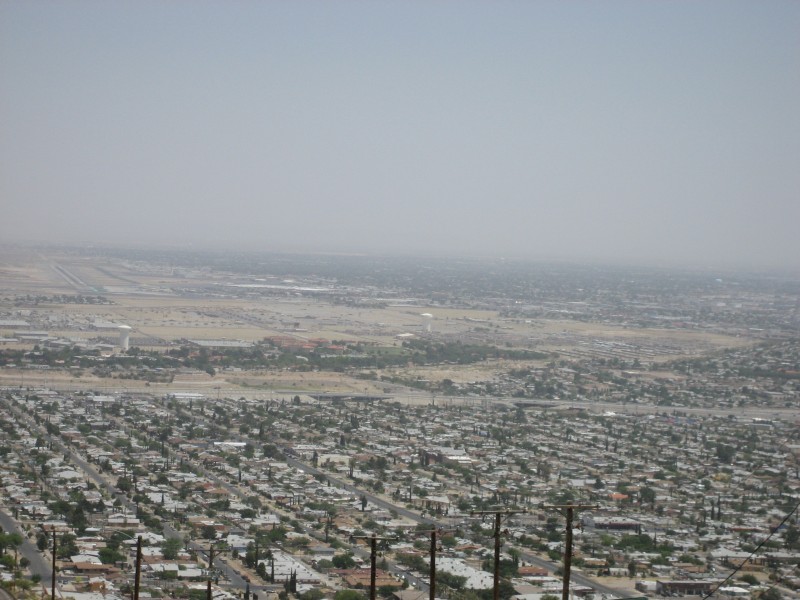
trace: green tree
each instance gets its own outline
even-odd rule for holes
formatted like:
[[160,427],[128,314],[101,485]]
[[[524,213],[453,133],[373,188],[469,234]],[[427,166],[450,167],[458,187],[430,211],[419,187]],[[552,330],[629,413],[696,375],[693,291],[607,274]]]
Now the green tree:
[[58,558],[68,558],[73,555],[78,554],[78,548],[76,543],[77,537],[73,534],[65,534],[58,540],[57,553]]
[[428,566],[424,559],[420,555],[408,553],[399,553],[397,556],[397,561],[415,571],[425,572]]
[[69,522],[72,526],[78,533],[83,534],[89,524],[88,520],[85,515],[84,509],[80,506],[75,507],[70,516]]
[[265,561],[262,560],[257,563],[256,568],[256,572],[262,579],[266,580],[267,578],[266,565]]
[[[0,533],[0,556],[4,555],[7,549],[11,549],[16,552],[16,549],[22,544],[23,538],[19,533]],[[12,562],[12,567],[13,566],[13,559]]]
[[182,546],[182,540],[178,538],[173,537],[166,539],[162,545],[162,554],[165,559],[169,560],[173,560],[177,558],[179,553]]
[[657,550],[652,537],[646,534],[636,534],[634,535],[623,535],[617,544],[617,547],[624,549],[631,549],[642,552],[652,552]]
[[[499,573],[501,578],[509,579],[518,576],[518,565],[513,560],[501,559],[499,565]],[[487,559],[482,563],[482,569],[488,572],[493,572],[494,564],[493,566],[493,561]]]
[[355,567],[356,563],[351,553],[344,554],[339,554],[332,557],[331,561],[334,567],[340,569],[349,569]]
[[720,462],[730,464],[735,456],[735,448],[732,446],[720,443],[716,444],[716,455]]
[[100,549],[98,553],[100,560],[103,564],[114,564],[125,560],[125,555],[115,549],[106,547]]
[[337,592],[334,596],[334,600],[366,600],[363,594],[355,590],[351,590],[341,590]]
[[656,492],[651,488],[645,485],[640,491],[640,498],[643,503],[654,504],[656,497]]
[[438,584],[458,591],[463,589],[468,577],[455,575],[445,571],[441,571],[437,570],[436,577]]

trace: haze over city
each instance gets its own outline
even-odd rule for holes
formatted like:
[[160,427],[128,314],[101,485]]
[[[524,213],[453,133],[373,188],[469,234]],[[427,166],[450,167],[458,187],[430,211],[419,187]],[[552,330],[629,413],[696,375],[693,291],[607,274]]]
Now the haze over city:
[[116,243],[300,251],[498,256],[713,266],[799,267],[800,171],[800,4],[793,2],[535,2],[263,2],[95,2],[39,3],[7,1],[0,4],[0,193],[3,209],[0,236],[4,241]]
[[779,1],[606,2],[418,1],[121,1],[0,2],[0,600],[674,600],[800,600],[800,118],[800,3]]

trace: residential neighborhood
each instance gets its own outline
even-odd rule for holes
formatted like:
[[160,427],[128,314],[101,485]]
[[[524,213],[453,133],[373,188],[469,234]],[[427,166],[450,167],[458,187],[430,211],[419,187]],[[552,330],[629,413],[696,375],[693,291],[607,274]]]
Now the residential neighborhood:
[[[204,595],[209,580],[216,598],[241,594],[237,581],[251,594],[312,594],[369,588],[369,549],[359,538],[382,537],[378,586],[385,595],[426,583],[431,528],[444,530],[437,566],[451,590],[491,588],[492,519],[475,517],[478,511],[519,509],[503,523],[501,564],[512,595],[530,597],[561,593],[560,563],[564,548],[564,517],[555,507],[572,503],[594,506],[575,516],[574,574],[597,579],[619,594],[704,595],[737,569],[729,586],[751,593],[779,588],[787,593],[799,586],[800,541],[794,509],[800,464],[795,424],[727,414],[692,414],[673,409],[628,415],[564,406],[538,408],[512,403],[487,405],[435,404],[413,405],[348,397],[316,399],[308,395],[267,399],[75,394],[9,389],[4,391],[2,505],[18,522],[24,539],[50,564],[54,538],[59,596],[90,600],[92,592],[122,597],[131,591],[137,537],[141,537],[141,590],[151,594]],[[573,580],[573,594],[600,593],[588,585]],[[51,584],[43,567],[35,584],[46,589]]]
[[0,580],[19,596],[87,600],[139,597],[350,600],[375,596],[411,600],[431,596],[452,600],[675,597],[793,598],[800,584],[797,509],[800,496],[798,289],[794,280],[741,274],[709,279],[706,274],[495,263],[417,265],[397,260],[380,276],[362,259],[268,261],[220,255],[212,269],[192,255],[102,252],[100,257],[72,248],[5,276],[8,283],[0,300],[0,392]]

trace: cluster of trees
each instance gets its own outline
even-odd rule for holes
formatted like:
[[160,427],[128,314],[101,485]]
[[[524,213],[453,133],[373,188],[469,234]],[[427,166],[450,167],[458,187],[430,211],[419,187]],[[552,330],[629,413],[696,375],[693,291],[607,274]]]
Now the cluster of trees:
[[333,354],[323,347],[307,351],[284,351],[274,346],[267,340],[250,348],[199,348],[186,344],[161,352],[130,348],[127,353],[101,359],[98,351],[75,348],[52,349],[35,347],[33,352],[10,350],[0,350],[0,365],[25,362],[50,366],[92,368],[95,374],[102,377],[119,377],[168,382],[174,369],[184,367],[202,370],[213,376],[219,368],[234,366],[247,369],[262,368],[292,368],[298,370],[320,370],[341,372],[352,369],[381,369],[411,364],[428,365],[445,363],[469,364],[495,358],[518,360],[546,359],[549,355],[539,352],[521,349],[501,348],[490,345],[441,342],[420,339],[403,342],[403,347],[367,348],[359,344],[346,346],[344,354]]
[[52,367],[57,366],[79,366],[85,368],[95,365],[93,357],[99,357],[99,351],[75,347],[68,347],[56,349],[40,348],[37,344],[32,351],[9,349],[0,350],[0,366],[11,364],[28,364],[43,365]]
[[334,355],[324,348],[307,351],[286,352],[266,341],[251,348],[215,348],[212,355],[206,348],[196,349],[186,346],[168,351],[168,355],[181,361],[184,366],[206,370],[210,367],[238,366],[244,368],[275,367],[290,367],[339,371],[372,367],[379,369],[411,363],[422,365],[439,364],[444,362],[468,364],[494,358],[502,358],[520,360],[545,359],[549,356],[539,352],[495,347],[490,345],[464,344],[457,342],[435,342],[428,340],[413,340],[404,342],[402,348],[367,348],[361,345],[348,345],[344,354]]
[[101,500],[96,503],[89,502],[82,492],[73,492],[70,496],[69,500],[57,500],[49,504],[48,507],[53,513],[62,515],[67,524],[74,528],[79,533],[83,533],[89,524],[86,513],[99,512],[105,508],[104,504]]
[[665,557],[672,554],[674,547],[668,542],[663,542],[659,543],[655,538],[645,534],[637,534],[633,535],[623,535],[616,544],[616,547],[621,549],[639,552],[652,553],[659,553]]
[[97,295],[70,295],[64,294],[42,295],[28,295],[15,297],[14,302],[15,306],[20,306],[44,304],[113,304],[107,297]]
[[[57,558],[68,558],[78,553],[77,541],[77,536],[70,533],[66,533],[57,538],[56,546],[57,552],[56,551]],[[52,537],[40,531],[37,535],[37,547],[41,552],[52,546]]]
[[18,533],[7,533],[0,531],[0,564],[9,570],[12,570],[17,567],[16,555],[17,551],[23,540],[22,536]]
[[98,553],[100,559],[103,564],[114,564],[125,561],[127,555],[125,551],[120,548],[125,539],[128,539],[132,536],[119,532],[114,532],[106,541],[106,546],[100,549]]
[[534,351],[503,348],[482,344],[464,344],[460,342],[437,342],[429,340],[419,339],[403,341],[403,347],[410,351],[410,355],[404,359],[421,365],[448,363],[463,364],[470,364],[490,359],[528,360],[543,360],[549,358],[549,354]]
[[165,559],[170,560],[178,559],[177,558],[182,546],[182,542],[179,538],[171,537],[165,540],[162,545],[162,554]]

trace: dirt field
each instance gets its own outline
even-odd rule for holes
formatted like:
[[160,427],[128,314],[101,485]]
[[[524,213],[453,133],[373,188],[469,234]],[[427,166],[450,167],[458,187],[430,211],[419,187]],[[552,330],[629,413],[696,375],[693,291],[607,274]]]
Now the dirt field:
[[[429,325],[435,338],[557,353],[561,359],[576,358],[611,346],[624,353],[642,353],[653,360],[669,359],[752,343],[746,339],[681,329],[640,329],[566,320],[516,320],[501,318],[495,311],[401,305],[382,308],[356,308],[309,297],[289,294],[261,299],[225,297],[231,276],[202,269],[191,272],[158,271],[133,263],[73,258],[56,254],[46,256],[7,252],[0,257],[0,319],[29,320],[31,329],[48,331],[50,336],[74,341],[103,339],[112,344],[118,335],[114,325],[125,324],[132,327],[131,344],[155,348],[183,339],[258,341],[271,336],[287,336],[300,340],[319,339],[364,342],[388,347],[401,345],[400,335],[421,335]],[[173,387],[241,387],[245,389],[295,389],[380,393],[385,385],[334,373],[250,373],[222,372],[213,377],[176,378]],[[502,360],[464,366],[397,368],[387,371],[392,376],[464,383],[492,380],[511,367]],[[68,373],[44,373],[27,371],[24,375],[28,382],[34,381],[92,386],[102,382],[87,375],[79,382]],[[52,297],[59,296],[105,297],[109,304],[79,304]],[[20,382],[23,374],[13,369],[1,369],[0,383]],[[12,338],[16,327],[0,327],[0,338]],[[6,343],[0,347],[31,348],[31,344]],[[545,363],[533,361],[535,367]],[[131,386],[144,385],[134,381]]]

